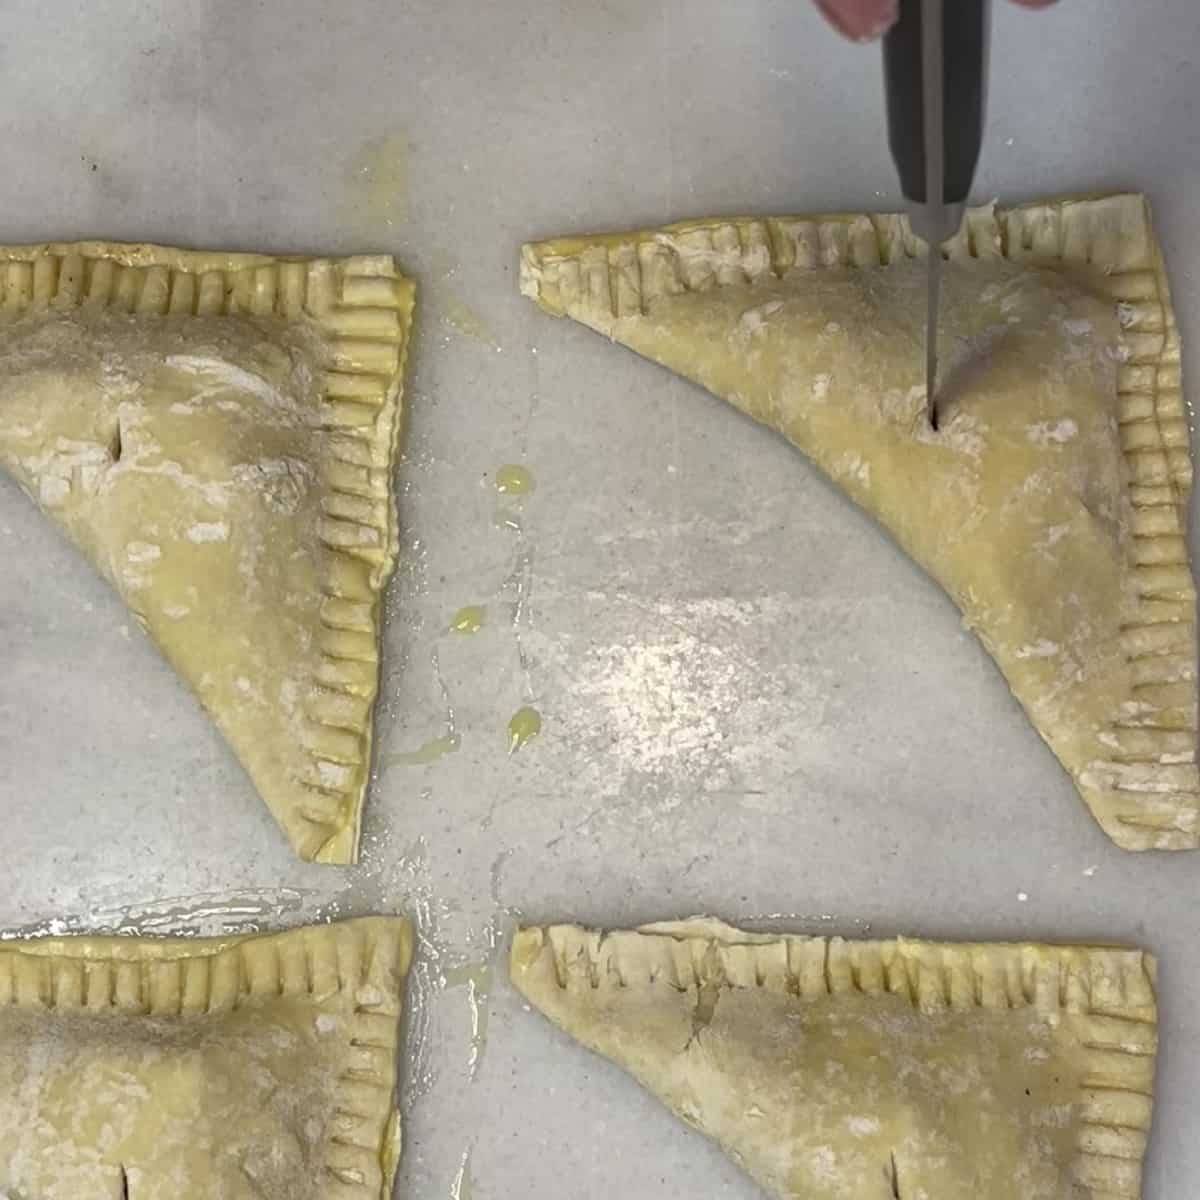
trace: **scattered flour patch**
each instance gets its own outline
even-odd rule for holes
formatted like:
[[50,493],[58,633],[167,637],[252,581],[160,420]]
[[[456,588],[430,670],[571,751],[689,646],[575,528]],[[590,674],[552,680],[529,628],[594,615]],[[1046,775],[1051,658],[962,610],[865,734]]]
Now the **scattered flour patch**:
[[39,499],[41,504],[46,507],[57,507],[66,501],[70,494],[70,485],[67,479],[59,476],[45,475],[39,481]]
[[836,478],[855,480],[864,486],[869,486],[871,481],[871,469],[870,464],[866,462],[855,451],[847,451],[834,464],[833,473]]
[[[775,775],[793,738],[822,738],[827,694],[815,684],[811,688],[766,669],[758,658],[764,627],[786,623],[780,612],[789,606],[774,598],[710,597],[636,604],[634,629],[615,621],[614,637],[593,637],[582,644],[546,643],[541,653],[554,678],[550,691],[561,689],[565,739],[583,749],[586,759],[602,766],[602,788],[619,791],[627,778],[709,792],[732,786],[761,787]],[[622,601],[608,593],[594,597],[610,614]]]
[[142,564],[158,561],[162,556],[161,548],[156,544],[139,541],[132,541],[126,544],[126,555],[129,562]]
[[814,1178],[823,1183],[834,1183],[838,1180],[837,1160],[834,1150],[829,1146],[822,1146],[814,1150],[808,1157],[810,1169]]
[[270,508],[277,512],[294,513],[313,482],[314,472],[308,464],[296,459],[281,458],[277,459],[261,459],[254,462],[234,464],[232,471],[233,479],[240,484],[251,489]]
[[743,312],[739,320],[739,331],[746,336],[755,336],[761,334],[766,330],[769,318],[783,307],[782,301],[771,301],[749,309]]
[[[905,427],[915,427],[919,423],[926,424],[921,419],[926,407],[926,392],[924,386],[915,386],[906,390],[892,389],[885,391],[879,399],[880,412],[885,421]],[[917,434],[918,440],[932,440],[931,431],[921,428]]]
[[1041,659],[1053,657],[1060,653],[1061,647],[1056,643],[1043,638],[1034,642],[1025,644],[1017,649],[1015,653],[1018,659]]
[[1044,536],[1035,542],[1035,548],[1042,552],[1047,552],[1053,549],[1069,532],[1070,528],[1069,524],[1060,524],[1047,527]]
[[1075,1106],[1070,1104],[1048,1105],[1039,1111],[1036,1118],[1036,1125],[1045,1128],[1066,1128],[1077,1116]]
[[863,1137],[879,1132],[881,1128],[880,1121],[874,1118],[855,1116],[847,1119],[847,1127],[854,1136]]
[[163,361],[166,366],[189,374],[204,377],[209,385],[196,393],[192,398],[193,402],[202,401],[221,391],[235,390],[249,394],[274,406],[282,402],[283,398],[278,390],[263,376],[222,359],[204,355],[169,355]]
[[350,768],[344,765],[323,760],[317,760],[317,769],[322,786],[335,789],[343,788],[348,784]]
[[[933,443],[955,450],[973,459],[979,459],[986,450],[988,426],[973,414],[960,411],[954,414],[948,423],[940,424],[938,430],[934,431],[926,420],[921,419],[915,429],[915,436],[918,441]],[[909,404],[917,414],[923,414],[925,409],[925,387],[916,387],[909,391]]]
[[227,541],[229,533],[229,528],[227,522],[198,522],[188,528],[186,535],[191,542],[198,544]]
[[1079,431],[1077,423],[1073,419],[1064,418],[1054,422],[1040,422],[1026,427],[1026,437],[1031,444],[1045,447],[1054,444],[1065,444],[1078,436]]
[[736,711],[742,700],[739,667],[734,661],[693,635],[682,631],[674,635],[608,646],[593,651],[590,671],[578,690],[602,709],[612,726],[616,746],[629,769],[652,774],[664,774],[690,765],[699,773],[720,755],[726,736],[726,718]]

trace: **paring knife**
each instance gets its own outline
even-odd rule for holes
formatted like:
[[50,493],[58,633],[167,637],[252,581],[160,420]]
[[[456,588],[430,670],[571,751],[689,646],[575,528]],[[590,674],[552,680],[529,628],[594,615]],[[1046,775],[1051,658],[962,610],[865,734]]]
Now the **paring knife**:
[[898,21],[884,38],[883,53],[889,145],[899,176],[913,230],[929,245],[926,341],[926,402],[931,425],[937,429],[937,338],[943,243],[958,231],[980,153],[985,109],[989,0],[900,0]]

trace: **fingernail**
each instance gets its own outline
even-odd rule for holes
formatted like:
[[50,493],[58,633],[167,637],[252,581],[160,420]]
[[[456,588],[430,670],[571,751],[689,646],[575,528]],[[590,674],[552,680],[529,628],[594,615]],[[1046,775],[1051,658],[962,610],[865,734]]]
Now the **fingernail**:
[[898,0],[840,0],[817,0],[818,7],[831,24],[846,37],[858,42],[867,42],[882,36],[896,21],[898,14]]

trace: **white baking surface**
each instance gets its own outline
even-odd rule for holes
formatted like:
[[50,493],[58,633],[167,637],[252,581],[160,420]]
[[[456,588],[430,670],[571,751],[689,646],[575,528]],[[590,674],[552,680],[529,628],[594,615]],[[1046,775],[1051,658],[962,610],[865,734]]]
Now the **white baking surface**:
[[[404,560],[390,593],[378,749],[395,755],[442,733],[450,703],[461,749],[429,766],[392,765],[371,789],[363,865],[349,871],[297,863],[215,731],[113,596],[12,485],[0,481],[0,793],[4,838],[0,927],[214,928],[386,910],[410,911],[423,927],[406,1077],[407,1142],[398,1195],[427,1198],[753,1197],[757,1191],[733,1164],[615,1069],[571,1044],[517,1001],[498,957],[516,916],[618,925],[701,912],[825,932],[1133,941],[1161,955],[1162,1050],[1146,1200],[1190,1200],[1200,1193],[1199,854],[1129,856],[1108,843],[944,596],[789,447],[710,397],[573,324],[552,321],[516,293],[517,248],[523,239],[707,215],[894,206],[895,186],[882,135],[879,51],[840,43],[803,0],[55,0],[6,0],[0,54],[0,241],[96,236],[244,250],[393,253],[420,286],[400,498]],[[1140,186],[1154,201],[1185,344],[1200,345],[1200,7],[1191,0],[1070,0],[1037,15],[996,0],[991,116],[976,196],[1014,200],[1064,191]],[[505,723],[527,701],[545,716],[541,738],[506,758]],[[491,473],[509,461],[528,464],[537,490],[522,503],[497,497]],[[470,602],[488,605],[487,624],[474,638],[445,633],[452,612]],[[485,1026],[472,1068],[472,1002]]]

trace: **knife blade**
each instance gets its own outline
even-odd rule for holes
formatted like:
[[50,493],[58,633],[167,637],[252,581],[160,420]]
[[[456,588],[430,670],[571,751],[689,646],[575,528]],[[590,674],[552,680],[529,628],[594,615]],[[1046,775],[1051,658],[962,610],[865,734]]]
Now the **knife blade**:
[[[922,134],[925,184],[925,209],[928,230],[935,236],[946,227],[944,194],[943,47],[943,0],[921,0],[921,25]],[[936,244],[927,235],[927,296],[925,341],[926,359],[926,408],[931,427],[937,430],[937,346],[941,269],[941,237]]]
[[884,38],[884,69],[889,144],[914,232],[927,243],[926,368],[926,411],[934,429],[938,420],[938,339],[943,245],[960,227],[982,143],[986,85],[986,55],[990,0],[900,0],[898,21]]

